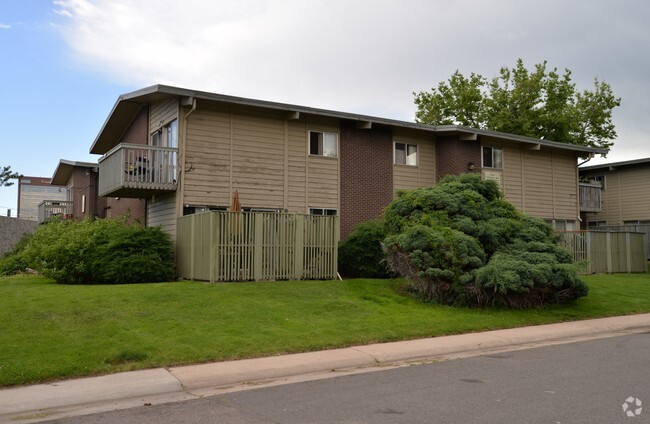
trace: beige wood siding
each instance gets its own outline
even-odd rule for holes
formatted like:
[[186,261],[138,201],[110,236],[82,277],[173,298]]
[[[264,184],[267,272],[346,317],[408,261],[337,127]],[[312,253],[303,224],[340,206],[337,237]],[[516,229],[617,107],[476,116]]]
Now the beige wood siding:
[[[340,183],[339,171],[340,167],[338,157],[334,158],[308,155],[307,160],[307,207],[340,209],[340,197],[339,195]],[[340,155],[340,134],[338,122],[336,120],[321,118],[313,118],[306,121],[306,131],[303,136],[303,142],[307,150],[308,136],[308,131],[319,131],[337,133],[338,151],[338,155]]]
[[149,135],[160,128],[178,117],[179,104],[177,99],[175,98],[151,104],[150,110],[149,129]]
[[244,108],[233,108],[232,185],[232,190],[238,190],[243,207],[278,208],[284,208],[284,179],[285,165],[284,160],[285,138],[285,127],[282,113],[257,111]]
[[650,220],[650,167],[644,167],[635,167],[621,168],[620,172],[620,183],[617,188],[621,193],[620,198],[621,205],[620,209],[623,221],[638,220]]
[[393,166],[393,191],[404,190],[408,190],[435,185],[435,177],[436,173],[435,164],[435,140],[433,137],[408,131],[401,130],[396,130],[393,135],[393,143],[397,142],[418,145],[418,165],[414,166],[395,164]]
[[506,144],[503,148],[503,169],[502,173],[503,177],[502,186],[506,199],[512,203],[516,208],[522,211],[524,210],[524,201],[523,188],[524,180],[523,157],[523,153],[519,146]]
[[184,204],[195,205],[226,206],[230,204],[230,170],[231,122],[230,111],[228,107],[222,107],[200,105],[201,107],[194,111],[186,122],[187,130],[185,151],[184,194]]
[[501,172],[501,185],[507,200],[513,204],[517,209],[527,214],[549,220],[561,220],[576,221],[579,214],[578,203],[578,188],[577,159],[575,154],[546,148],[535,150],[533,146],[486,138],[481,145],[503,149],[503,168]]
[[524,188],[523,192],[525,205],[524,212],[531,215],[548,219],[553,219],[553,190],[552,167],[552,156],[550,151],[530,151],[523,151],[524,169]]
[[176,209],[176,193],[163,196],[157,196],[147,202],[147,226],[152,227],[159,226],[166,232],[171,235],[173,241],[175,240],[176,232],[176,220],[177,216]]
[[309,119],[288,120],[283,112],[267,111],[244,107],[218,105],[200,102],[186,123],[187,131],[185,152],[184,197],[183,204],[193,205],[228,206],[234,190],[238,190],[243,207],[271,208],[284,209],[295,212],[306,212],[308,207],[339,208],[339,185],[338,158],[307,157],[307,136],[309,129],[339,133],[337,121],[330,119]]
[[287,122],[288,130],[288,178],[287,209],[291,212],[307,212],[307,198],[306,196],[307,184],[307,124],[304,120],[293,120]]
[[308,161],[308,207],[323,208],[332,208],[339,209],[339,190],[338,159],[313,156],[309,156]]
[[607,225],[622,225],[625,221],[650,220],[650,164],[638,166],[618,167],[611,171],[607,169],[592,170],[583,174],[588,178],[605,175],[605,190],[601,191],[602,205],[602,212],[587,214],[587,221],[606,221]]
[[576,220],[579,215],[578,194],[577,160],[574,154],[564,152],[555,150],[552,155],[552,169],[554,193],[553,199],[554,211],[554,218],[565,220]]

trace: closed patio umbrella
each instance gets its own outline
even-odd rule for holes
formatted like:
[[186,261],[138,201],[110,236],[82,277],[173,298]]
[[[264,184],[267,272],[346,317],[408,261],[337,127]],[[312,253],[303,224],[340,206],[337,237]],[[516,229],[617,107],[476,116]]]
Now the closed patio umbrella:
[[230,206],[230,212],[241,212],[242,210],[238,192],[237,190],[234,191]]

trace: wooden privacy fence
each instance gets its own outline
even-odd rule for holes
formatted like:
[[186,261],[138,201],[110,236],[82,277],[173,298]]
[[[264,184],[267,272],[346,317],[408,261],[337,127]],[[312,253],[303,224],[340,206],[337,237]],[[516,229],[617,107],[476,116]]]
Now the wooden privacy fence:
[[633,272],[646,272],[647,245],[645,233],[620,232],[575,231],[564,231],[559,233],[561,237],[561,244],[571,252],[576,262],[586,261],[586,273],[610,273]]
[[625,232],[629,232],[646,233],[646,254],[649,254],[648,259],[650,260],[650,224],[623,224],[625,225],[609,226],[600,226],[589,229],[592,231],[604,231]]
[[215,211],[178,217],[176,241],[177,269],[179,277],[192,280],[217,281],[276,280],[301,279],[335,279],[337,275],[337,252],[339,237],[339,222],[337,216],[319,216],[300,214],[257,212],[220,212]]

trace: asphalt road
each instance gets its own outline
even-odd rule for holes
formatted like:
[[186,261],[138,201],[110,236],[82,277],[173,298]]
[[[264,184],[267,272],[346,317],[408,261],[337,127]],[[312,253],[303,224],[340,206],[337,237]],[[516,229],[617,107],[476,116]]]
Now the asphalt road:
[[[156,405],[58,420],[51,423],[154,423],[158,424],[181,423],[257,424],[264,423],[302,424],[313,423],[427,423],[591,423],[650,423],[650,333],[638,334],[426,364],[309,382],[262,388],[177,403]],[[627,411],[634,416],[628,417],[622,405],[631,397]],[[636,398],[642,402],[640,411]]]

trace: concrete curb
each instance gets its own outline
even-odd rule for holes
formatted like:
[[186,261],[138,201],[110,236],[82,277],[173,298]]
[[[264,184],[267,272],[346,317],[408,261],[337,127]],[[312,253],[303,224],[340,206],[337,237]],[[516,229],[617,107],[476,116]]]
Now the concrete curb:
[[136,406],[135,400],[155,399],[155,404],[217,393],[227,388],[280,379],[288,383],[289,377],[321,374],[320,378],[337,375],[331,371],[370,370],[381,367],[425,360],[436,360],[479,355],[499,350],[515,350],[546,345],[650,331],[650,313],[517,328],[484,332],[389,343],[375,344],[323,351],[244,360],[175,367],[168,370],[161,368],[0,390],[0,422],[15,422],[17,416],[24,423],[60,417]]

